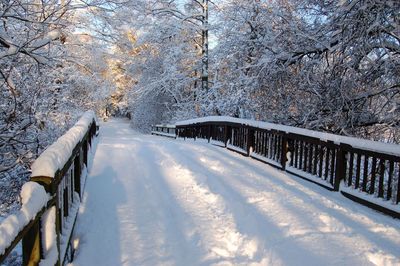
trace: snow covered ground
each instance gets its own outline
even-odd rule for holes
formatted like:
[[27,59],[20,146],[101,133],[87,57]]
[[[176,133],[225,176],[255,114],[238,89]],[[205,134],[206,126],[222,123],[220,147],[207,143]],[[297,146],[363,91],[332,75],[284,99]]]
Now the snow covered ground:
[[219,147],[208,144],[140,134],[132,131],[125,120],[112,120],[101,125],[100,138],[92,169],[88,177],[83,202],[79,211],[75,237],[78,248],[73,265],[280,265],[400,265],[400,221],[383,215],[353,202],[336,193],[330,192],[316,185],[275,169],[265,164]]

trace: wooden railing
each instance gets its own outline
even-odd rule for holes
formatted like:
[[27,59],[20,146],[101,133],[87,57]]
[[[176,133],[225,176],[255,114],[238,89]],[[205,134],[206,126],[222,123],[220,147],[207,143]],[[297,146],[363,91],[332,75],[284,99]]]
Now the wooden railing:
[[[400,146],[346,137],[286,126],[248,120],[244,120],[225,117],[208,117],[201,119],[188,120],[177,123],[175,130],[178,138],[206,139],[211,142],[264,162],[333,191],[339,191],[348,198],[400,219]],[[165,128],[159,126],[153,130],[163,132]]]
[[[89,160],[89,155],[98,127],[95,121],[93,112],[87,112],[68,132],[42,153],[32,166],[32,175],[30,183],[35,183],[47,192],[48,198],[39,211],[35,213],[29,223],[20,228],[18,219],[22,215],[17,215],[4,220],[0,225],[5,227],[4,222],[8,222],[7,226],[15,227],[18,232],[7,246],[2,255],[0,249],[0,263],[4,260],[22,239],[22,257],[23,265],[37,265],[42,261],[46,261],[45,265],[62,265],[66,262],[72,260],[74,253],[74,249],[72,245],[72,232],[74,227],[80,200],[82,196]],[[34,199],[37,192],[33,192],[31,205],[35,205]]]
[[154,125],[152,126],[151,127],[151,134],[156,135],[164,136],[169,137],[171,137],[176,138],[175,125]]

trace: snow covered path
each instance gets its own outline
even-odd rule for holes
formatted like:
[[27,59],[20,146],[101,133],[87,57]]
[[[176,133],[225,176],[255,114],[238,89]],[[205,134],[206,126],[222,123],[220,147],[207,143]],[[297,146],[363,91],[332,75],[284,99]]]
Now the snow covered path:
[[92,168],[87,181],[83,202],[79,213],[75,235],[79,240],[79,247],[73,264],[82,266],[99,265],[112,266],[121,265],[306,265],[400,265],[400,221],[384,216],[334,193],[256,161],[219,147],[204,143],[137,134],[130,129],[128,123],[122,120],[113,120],[101,125],[100,137]]

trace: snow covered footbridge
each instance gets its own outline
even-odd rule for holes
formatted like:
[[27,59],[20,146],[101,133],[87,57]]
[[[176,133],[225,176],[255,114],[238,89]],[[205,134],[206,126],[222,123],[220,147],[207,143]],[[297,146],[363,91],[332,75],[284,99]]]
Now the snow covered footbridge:
[[[87,113],[70,131],[45,151],[33,166],[32,181],[23,186],[21,211],[0,223],[0,252],[2,261],[13,249],[18,250],[18,243],[22,238],[23,264],[53,265],[69,263],[73,265],[329,265],[400,265],[400,224],[399,215],[399,147],[271,124],[223,117],[185,121],[173,126],[155,126],[152,133],[162,136],[143,135],[133,131],[128,121],[115,119],[100,125],[100,131],[96,139],[96,123],[92,113]],[[87,165],[89,172],[85,182]]]

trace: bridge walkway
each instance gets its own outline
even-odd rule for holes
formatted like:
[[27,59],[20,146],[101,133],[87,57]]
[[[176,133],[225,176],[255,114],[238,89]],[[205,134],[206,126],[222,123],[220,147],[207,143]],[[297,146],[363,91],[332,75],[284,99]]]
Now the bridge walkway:
[[72,265],[270,265],[400,265],[400,225],[399,221],[378,213],[313,184],[252,159],[207,143],[171,139],[141,134],[133,131],[125,120],[112,120],[102,124],[97,148],[86,186],[76,225],[74,245],[78,247]]

